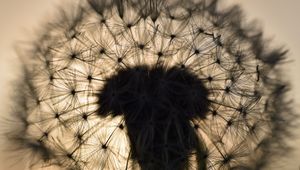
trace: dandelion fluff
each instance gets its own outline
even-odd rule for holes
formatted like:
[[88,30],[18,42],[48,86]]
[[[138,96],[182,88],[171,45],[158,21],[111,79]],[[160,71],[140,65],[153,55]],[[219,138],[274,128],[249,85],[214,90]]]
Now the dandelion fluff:
[[[131,0],[89,0],[80,4],[72,3],[70,9],[61,10],[55,19],[45,24],[37,39],[22,57],[24,61],[24,76],[13,117],[21,125],[12,127],[7,136],[14,148],[22,152],[23,156],[30,160],[29,167],[57,166],[62,169],[144,169],[259,169],[267,165],[274,155],[281,153],[290,118],[289,114],[290,110],[284,95],[288,89],[286,83],[279,78],[278,66],[285,57],[286,52],[279,49],[270,50],[265,45],[260,31],[240,22],[243,18],[240,10],[237,6],[221,11],[217,9],[218,1],[214,0],[185,1]],[[279,122],[285,122],[284,128]]]

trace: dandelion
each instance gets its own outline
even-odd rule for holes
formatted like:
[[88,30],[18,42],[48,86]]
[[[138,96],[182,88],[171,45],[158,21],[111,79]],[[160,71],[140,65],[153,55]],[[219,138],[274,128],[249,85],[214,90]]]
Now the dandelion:
[[285,59],[286,51],[279,49],[268,49],[260,31],[242,22],[243,15],[237,6],[222,11],[217,8],[218,0],[201,0],[197,1],[187,0],[164,1],[152,0],[89,0],[79,4],[73,3],[70,10],[61,10],[55,19],[47,23],[24,57],[24,79],[19,88],[15,109],[11,116],[20,126],[14,126],[6,134],[13,148],[23,153],[23,157],[29,160],[29,167],[57,166],[62,169],[146,169],[261,169],[271,161],[275,155],[281,154],[286,145],[283,139],[288,135],[288,129],[292,114],[285,96],[288,86],[280,77],[278,65]]

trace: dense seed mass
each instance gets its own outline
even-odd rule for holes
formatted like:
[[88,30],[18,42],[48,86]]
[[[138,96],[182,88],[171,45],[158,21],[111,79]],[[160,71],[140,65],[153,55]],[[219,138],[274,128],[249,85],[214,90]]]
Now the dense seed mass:
[[[114,116],[120,115],[124,116],[125,125],[127,126],[127,132],[129,137],[131,150],[131,158],[138,161],[142,169],[183,169],[188,166],[188,160],[192,151],[198,151],[199,153],[197,158],[200,162],[204,153],[199,143],[196,132],[189,121],[193,119],[204,119],[208,111],[209,103],[207,98],[208,91],[197,77],[185,69],[176,67],[170,68],[166,68],[159,66],[150,68],[147,66],[135,66],[137,67],[123,69],[107,79],[106,83],[99,94],[99,106],[98,115],[102,117],[112,114]],[[206,162],[202,160],[202,165]]]
[[208,98],[208,91],[204,86],[201,80],[199,80],[197,76],[188,72],[188,70],[176,67],[166,69],[160,66],[151,68],[147,66],[137,66],[133,68],[128,68],[120,70],[114,75],[105,80],[106,82],[104,86],[100,91],[99,96],[99,106],[98,115],[103,116],[110,114],[114,116],[124,114],[130,123],[144,121],[149,121],[154,118],[159,120],[161,115],[162,121],[170,119],[167,117],[177,115],[183,118],[189,119],[196,118],[204,119],[208,111],[209,103]]

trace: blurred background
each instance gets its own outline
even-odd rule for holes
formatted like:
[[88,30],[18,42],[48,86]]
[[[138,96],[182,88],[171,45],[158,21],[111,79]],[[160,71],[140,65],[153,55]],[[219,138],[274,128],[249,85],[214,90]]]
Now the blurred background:
[[[12,100],[9,96],[12,94],[13,90],[14,81],[18,79],[18,74],[20,74],[20,66],[21,66],[13,47],[17,41],[30,40],[34,35],[36,29],[39,28],[39,25],[48,19],[51,15],[55,14],[55,8],[60,4],[58,0],[0,0],[0,118],[5,117],[8,113]],[[292,90],[289,95],[294,102],[294,108],[300,108],[300,38],[300,24],[299,20],[300,14],[300,0],[245,0],[223,0],[224,5],[236,4],[240,4],[246,15],[247,21],[257,20],[263,29],[265,34],[266,38],[271,38],[273,41],[272,45],[279,46],[284,45],[289,51],[289,57],[288,61],[284,66],[285,79],[291,80]],[[270,169],[279,170],[296,170],[300,169],[300,128],[295,128],[292,132],[296,135],[290,143],[294,148],[290,154],[275,162]],[[25,170],[22,164],[9,169],[7,165],[14,164],[20,162],[12,157],[7,157],[7,153],[3,144],[3,138],[1,135],[0,142],[0,170]],[[2,120],[0,121],[0,131],[6,127]]]

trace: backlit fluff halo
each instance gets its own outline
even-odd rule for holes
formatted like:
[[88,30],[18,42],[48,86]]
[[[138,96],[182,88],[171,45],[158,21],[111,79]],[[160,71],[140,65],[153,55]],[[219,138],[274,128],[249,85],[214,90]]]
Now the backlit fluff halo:
[[278,66],[285,57],[286,52],[279,49],[268,49],[260,31],[241,22],[243,18],[240,10],[237,6],[224,10],[218,10],[218,0],[178,0],[170,1],[148,0],[89,0],[79,4],[73,3],[69,9],[61,10],[54,20],[46,23],[31,46],[21,57],[24,61],[24,80],[19,87],[17,103],[12,114],[15,122],[7,136],[13,148],[19,151],[24,159],[29,160],[28,167],[45,166],[56,166],[62,169],[84,169],[88,170],[101,169],[140,169],[144,170],[161,169],[261,169],[271,161],[274,156],[282,154],[282,149],[286,146],[284,140],[288,133],[290,109],[284,97],[287,87],[286,83],[280,79]]

